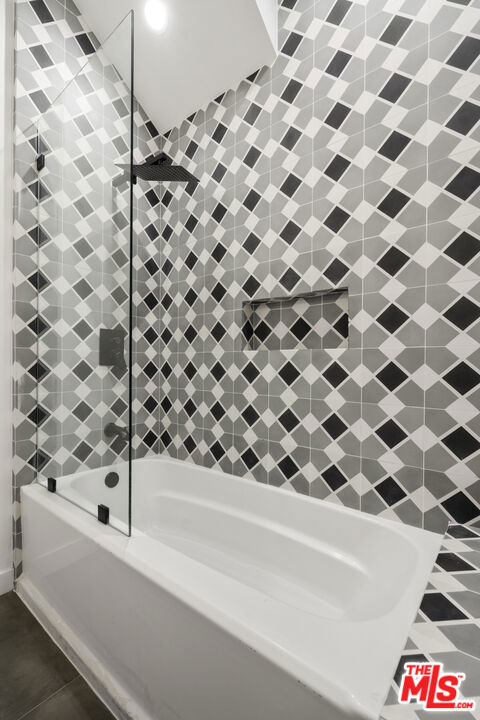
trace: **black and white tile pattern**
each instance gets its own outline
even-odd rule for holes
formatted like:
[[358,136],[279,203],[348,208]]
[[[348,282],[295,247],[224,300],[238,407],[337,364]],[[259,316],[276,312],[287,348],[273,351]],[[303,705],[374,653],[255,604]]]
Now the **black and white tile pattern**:
[[[284,0],[280,4],[280,54],[273,67],[260,70],[161,138],[139,108],[135,117],[138,161],[162,149],[202,180],[198,187],[139,183],[135,191],[135,450],[139,455],[158,451],[431,529],[444,530],[448,522],[480,523],[478,398],[480,302],[478,295],[478,25],[480,10],[475,0],[459,3],[448,0],[386,3],[382,0]],[[53,454],[36,450],[36,428],[56,424],[55,405],[34,403],[36,380],[57,380],[48,363],[37,364],[36,337],[63,337],[54,319],[37,312],[36,299],[58,292],[50,272],[37,274],[36,252],[47,240],[35,219],[38,195],[48,204],[32,170],[33,149],[25,136],[17,141],[15,250],[16,344],[15,488],[33,479],[36,466],[47,467]],[[93,64],[96,43],[71,2],[17,0],[17,126],[25,128],[88,57]],[[348,348],[245,350],[243,303],[266,298],[283,298],[348,287]],[[105,288],[111,292],[115,277],[121,306],[126,255],[121,247],[98,259],[103,248],[83,243],[81,236],[68,253],[87,270],[71,281],[65,295],[77,299],[79,289],[86,317],[75,318],[76,300],[65,344],[88,354],[96,261],[108,266]],[[96,370],[72,388],[86,387],[91,395],[68,406],[71,442],[65,445],[65,467],[97,461],[102,449],[94,439],[77,436],[87,416],[93,427],[116,400],[119,417],[125,412],[122,394],[94,398]],[[127,120],[117,84],[107,104],[111,143]],[[114,215],[119,236],[125,223],[124,206]],[[82,163],[74,170],[90,185],[89,168]],[[76,211],[89,212],[83,201]]]
[[[480,522],[478,387],[479,358],[478,235],[478,58],[480,10],[475,2],[409,2],[288,0],[280,3],[280,54],[274,66],[260,71],[167,134],[164,150],[202,179],[195,192],[167,191],[162,238],[161,312],[161,450],[170,455],[222,468],[426,528],[444,530],[448,522]],[[274,333],[267,334],[276,347],[258,343],[250,353],[243,344],[241,304],[346,287],[349,294],[349,348],[285,347]],[[242,447],[253,448],[244,460]],[[193,379],[183,377],[187,364]]]

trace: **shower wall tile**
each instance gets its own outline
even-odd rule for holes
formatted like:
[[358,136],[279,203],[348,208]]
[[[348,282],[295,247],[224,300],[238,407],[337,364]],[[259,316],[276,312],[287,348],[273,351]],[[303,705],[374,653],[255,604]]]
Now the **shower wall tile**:
[[[478,32],[479,10],[471,3],[386,3],[381,0],[345,3],[293,0],[279,2],[279,57],[272,68],[264,68],[165,135],[165,151],[202,179],[193,196],[181,188],[167,190],[168,202],[162,208],[160,325],[161,359],[160,452],[211,466],[210,440],[214,440],[217,462],[239,474],[415,525],[443,531],[449,521],[478,523],[480,512],[477,487],[479,446],[477,382],[480,377],[477,330],[479,233],[478,102],[478,59],[466,51]],[[241,308],[244,301],[348,287],[350,328],[348,348],[336,350],[244,350],[241,332]],[[207,412],[184,411],[196,392]]]
[[[136,108],[136,157],[138,161],[162,149],[202,180],[197,188],[139,182],[135,188],[134,317],[134,450],[137,457],[159,452],[430,529],[443,530],[448,521],[478,523],[478,463],[480,440],[477,415],[478,331],[479,184],[478,151],[478,59],[469,51],[480,20],[474,3],[399,3],[390,7],[380,0],[345,3],[285,0],[279,3],[280,55],[272,68],[263,68],[161,137],[140,108]],[[102,149],[91,134],[83,162],[50,164],[49,177],[39,184],[34,167],[35,149],[22,132],[16,144],[15,300],[16,490],[50,462],[48,453],[36,452],[36,429],[51,441],[53,456],[63,447],[69,471],[110,456],[95,433],[109,408],[126,420],[125,385],[119,380],[109,386],[93,366],[94,332],[102,316],[122,323],[128,253],[115,239],[128,225],[128,207],[123,200],[104,234],[101,221],[87,214],[89,206],[109,207],[101,185],[90,171]],[[17,0],[17,126],[24,131],[85,59],[85,34],[94,49],[96,41],[71,3],[48,0],[40,17],[31,2]],[[347,287],[349,292],[349,344],[347,349],[245,351],[242,330],[242,302]],[[112,103],[105,109],[92,102],[92,123],[99,113],[114,137],[113,122],[126,122],[127,108],[112,81],[112,68],[90,54],[92,88],[106,82]],[[60,209],[54,199],[62,172],[72,193],[76,183],[89,185],[79,205]],[[57,367],[62,351],[81,375],[92,368],[85,381],[71,372],[64,405]],[[83,423],[91,433],[89,457],[76,434]],[[60,127],[50,126],[45,140],[60,147]],[[58,407],[66,409],[65,435],[59,434]],[[73,160],[80,127],[66,147]],[[62,292],[51,283],[61,272],[67,282]],[[40,229],[36,211],[39,196],[45,210]],[[35,272],[38,252],[43,266],[41,276]],[[70,97],[72,108],[78,107],[78,92]],[[35,356],[40,337],[42,362]]]

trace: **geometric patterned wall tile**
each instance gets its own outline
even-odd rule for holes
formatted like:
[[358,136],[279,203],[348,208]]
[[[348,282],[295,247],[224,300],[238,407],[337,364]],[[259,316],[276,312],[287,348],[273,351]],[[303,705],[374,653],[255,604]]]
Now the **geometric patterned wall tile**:
[[[185,235],[178,225],[161,246],[164,258],[177,267],[187,283],[176,293],[169,287],[163,290],[168,306],[165,354],[187,351],[194,366],[205,351],[216,359],[215,402],[226,402],[234,416],[234,432],[250,439],[269,439],[270,480],[306,493],[307,485],[323,497],[362,508],[420,526],[425,517],[442,528],[448,513],[424,486],[425,460],[432,453],[430,415],[425,423],[425,409],[442,410],[475,435],[474,419],[467,417],[476,400],[476,242],[479,232],[474,204],[475,190],[464,200],[454,181],[461,172],[476,187],[472,152],[478,120],[474,75],[467,75],[468,92],[461,90],[461,70],[449,61],[463,37],[447,37],[450,22],[473,32],[472,20],[462,7],[451,9],[448,23],[441,10],[427,12],[425,3],[395,10],[369,3],[283,4],[280,10],[280,56],[270,71],[252,76],[237,89],[233,113],[230,93],[211,104],[204,118],[186,123],[166,138],[180,163],[189,161],[182,135],[218,154],[202,178],[203,199],[198,207],[188,206],[195,217],[217,214],[206,242],[200,222]],[[241,301],[333,288],[349,288],[349,350],[340,351],[244,351],[241,339]],[[345,488],[328,489],[315,475],[328,462],[337,464],[349,456],[363,461],[365,480],[356,485],[351,474]],[[360,413],[348,418],[345,434],[331,440],[322,424],[330,417],[340,418],[359,402]],[[456,479],[443,472],[441,486],[467,484],[467,462],[455,463]],[[225,139],[214,151],[211,138],[217,126],[208,119],[216,114],[223,119]],[[311,454],[302,469],[295,458],[305,443]],[[210,271],[223,289],[211,300]],[[175,326],[175,298],[181,299],[180,326]],[[252,411],[250,427],[240,418],[248,403]],[[177,214],[190,200],[179,190]],[[197,313],[213,312],[212,322],[196,319]],[[278,469],[280,461],[294,473],[288,478]],[[230,333],[225,326],[230,318],[235,320]],[[232,381],[234,389],[232,406],[229,394]],[[355,488],[357,501],[347,494]]]
[[[426,2],[392,7],[376,2],[307,2],[280,3],[280,53],[272,68],[262,69],[160,138],[140,107],[136,114],[136,156],[139,161],[161,149],[201,179],[198,188],[140,182],[135,189],[135,282],[134,447],[138,457],[155,451],[303,492],[412,524],[442,529],[447,520],[475,522],[480,515],[477,486],[478,396],[479,249],[477,144],[479,127],[477,62],[471,53],[476,9],[460,4],[431,9]],[[88,314],[105,311],[88,287],[99,288],[103,297],[115,289],[108,278],[95,276],[105,268],[116,280],[117,303],[108,312],[122,315],[128,258],[125,246],[104,251],[92,207],[108,208],[95,171],[95,140],[89,135],[88,166],[80,161],[80,131],[69,143],[72,160],[67,169],[81,204],[69,213],[70,246],[50,242],[58,229],[48,182],[39,188],[29,170],[33,149],[24,136],[17,144],[17,185],[27,188],[17,201],[16,246],[16,382],[27,398],[39,373],[45,393],[34,416],[27,402],[18,418],[18,443],[26,443],[37,422],[48,428],[55,423],[56,374],[35,366],[35,357],[27,352],[40,335],[45,356],[54,363],[59,343],[94,370],[89,376],[103,392],[105,380],[92,365],[95,346]],[[283,297],[348,287],[349,349],[245,351],[242,327],[242,302]],[[45,6],[65,35],[59,42],[56,23],[42,21],[28,2],[18,2],[19,30],[24,43],[17,57],[17,118],[32,118],[49,99],[62,63],[72,71],[83,56],[76,36],[86,33],[81,18],[51,0]],[[77,379],[71,386],[73,408],[93,429],[102,422],[92,397],[75,397],[83,384]],[[42,88],[31,78],[41,56],[33,48],[41,43],[54,64],[41,69]],[[124,98],[119,97],[107,127],[125,129]],[[39,191],[44,195],[46,236],[39,236],[35,210]],[[70,319],[65,327],[51,310],[49,300],[61,297]],[[125,200],[120,193],[115,218],[119,238],[127,218]],[[52,287],[59,266],[70,267],[68,288]],[[40,245],[45,273],[38,277],[28,260]],[[112,389],[112,402],[123,400],[121,379]],[[38,290],[43,303],[39,314],[31,309]],[[92,460],[103,450],[91,437]],[[34,454],[25,444],[26,467]],[[19,461],[18,478],[26,472]]]

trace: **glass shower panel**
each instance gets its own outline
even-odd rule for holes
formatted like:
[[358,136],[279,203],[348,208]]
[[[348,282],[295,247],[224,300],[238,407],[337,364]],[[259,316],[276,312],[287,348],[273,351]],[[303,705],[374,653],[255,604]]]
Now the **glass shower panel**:
[[[89,56],[82,68],[42,117],[37,126],[38,208],[38,351],[37,384],[39,413],[44,414],[37,431],[38,481],[61,496],[125,533],[130,534],[131,460],[131,365],[130,361],[131,247],[131,174],[120,170],[116,165],[131,163],[133,130],[131,73],[133,16],[129,14],[102,46]],[[124,65],[121,77],[109,59],[109,46],[122,47]]]

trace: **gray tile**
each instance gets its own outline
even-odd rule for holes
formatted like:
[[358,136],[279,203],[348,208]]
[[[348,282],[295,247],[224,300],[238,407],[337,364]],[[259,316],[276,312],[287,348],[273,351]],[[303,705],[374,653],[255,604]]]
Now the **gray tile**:
[[15,720],[43,701],[79,675],[75,669],[45,632],[16,595],[10,593],[0,598],[0,671],[5,685],[0,697],[0,714],[6,720]]
[[442,625],[441,630],[454,645],[459,650],[480,660],[480,628],[476,625],[472,623],[463,623],[456,625]]
[[457,581],[458,581],[470,590],[480,595],[480,573],[457,573],[453,575]]
[[59,718],[69,718],[69,720],[83,720],[87,717],[91,720],[113,720],[113,716],[80,676],[72,681],[65,687],[40,705],[25,715],[25,720],[55,720]]
[[450,593],[450,597],[465,610],[470,614],[472,618],[480,618],[480,595],[474,592],[462,591]]

